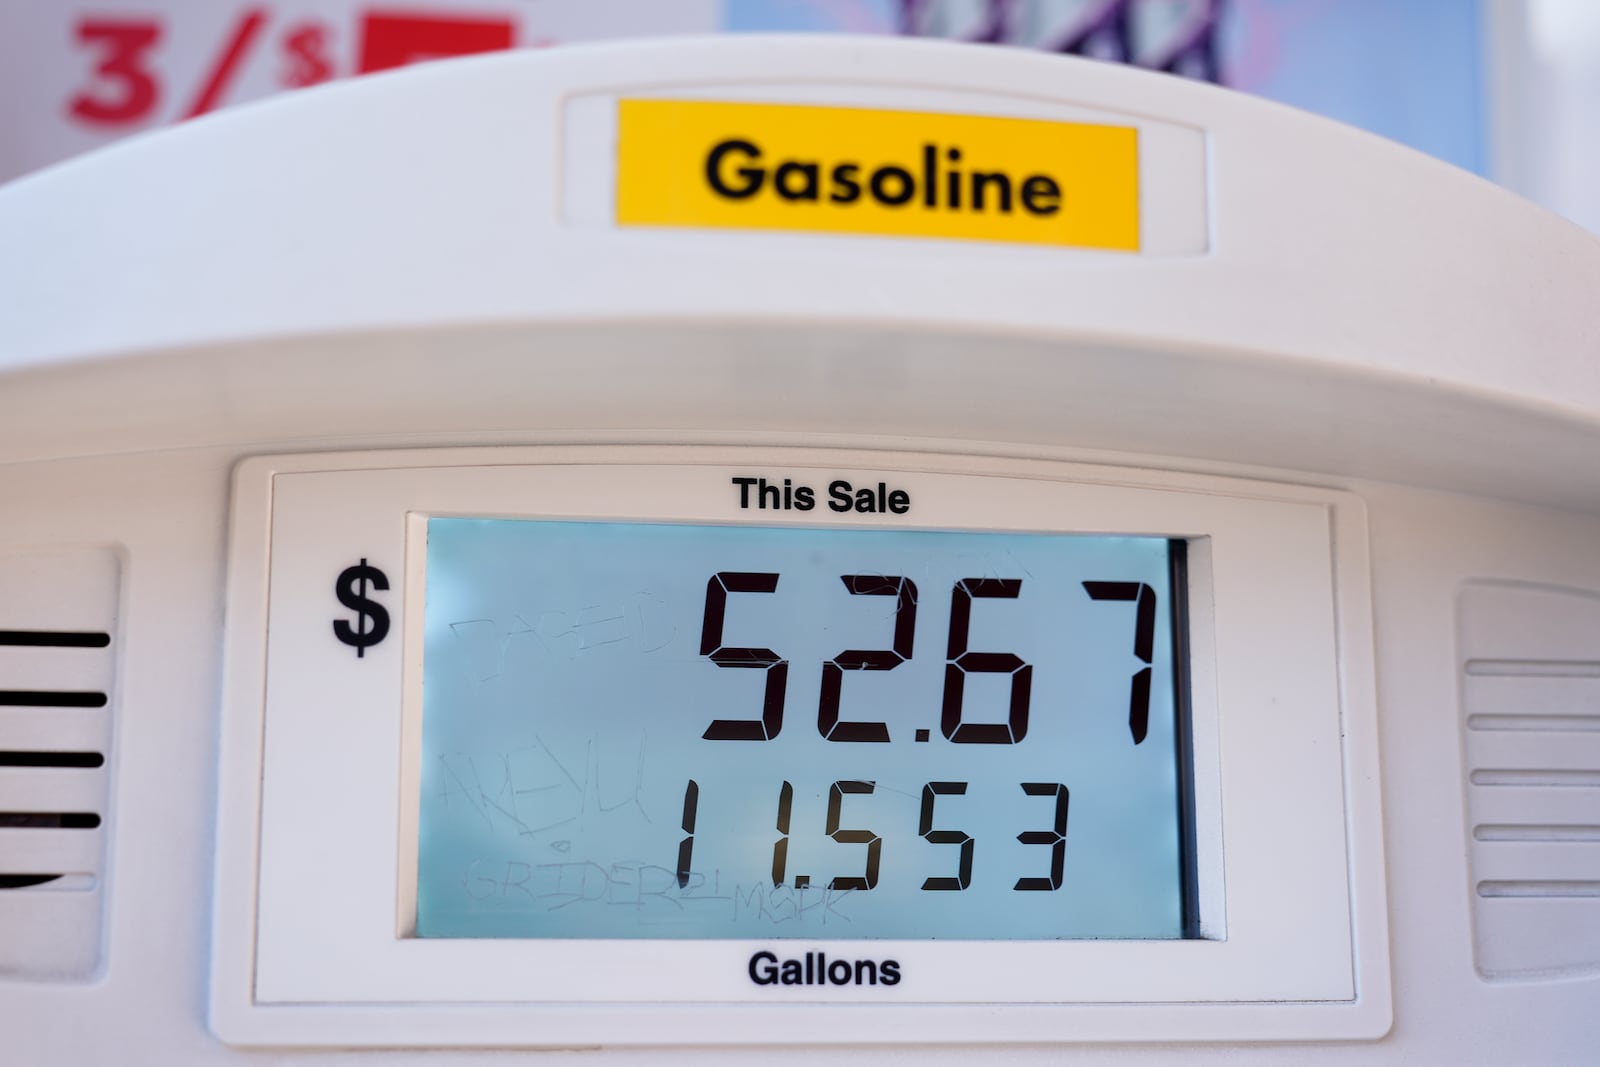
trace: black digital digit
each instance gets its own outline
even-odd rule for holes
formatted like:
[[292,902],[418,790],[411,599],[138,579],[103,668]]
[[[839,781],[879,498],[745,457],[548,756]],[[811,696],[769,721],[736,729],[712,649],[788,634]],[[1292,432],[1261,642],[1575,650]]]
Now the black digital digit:
[[843,794],[872,794],[876,783],[857,780],[835,781],[830,788],[827,817],[826,832],[834,841],[842,843],[863,843],[867,845],[866,869],[863,877],[836,876],[829,883],[830,890],[871,890],[878,883],[881,846],[881,838],[874,831],[861,829],[845,830],[839,828]]
[[727,594],[732,593],[773,593],[780,577],[777,573],[755,572],[721,572],[708,579],[702,629],[701,655],[709,657],[719,668],[764,669],[766,676],[762,713],[759,720],[714,719],[702,736],[708,740],[743,740],[766,741],[777,737],[782,727],[788,663],[770,648],[722,646]]
[[[1082,584],[1091,599],[1098,601],[1136,602],[1134,653],[1145,664],[1152,664],[1157,608],[1157,593],[1146,583],[1086,581]],[[1135,746],[1147,737],[1152,676],[1152,667],[1146,666],[1133,674],[1130,685],[1129,727]]]
[[842,575],[841,579],[851,596],[893,596],[897,598],[892,650],[845,650],[823,665],[819,703],[818,730],[828,741],[847,742],[888,742],[890,738],[886,723],[840,721],[840,709],[843,674],[844,670],[891,670],[911,658],[915,628],[917,589],[912,581],[904,577],[873,575]]
[[[1022,583],[1020,579],[965,578],[955,583],[952,596],[945,682],[941,718],[941,731],[946,738],[957,743],[996,744],[1017,744],[1025,737],[1028,726],[1032,667],[1014,654],[1006,652],[976,652],[968,650],[971,604],[974,598],[1018,598]],[[967,673],[1009,673],[1011,678],[1007,723],[963,723],[964,680]]]
[[679,845],[676,877],[679,888],[686,887],[690,877],[691,865],[698,800],[698,786],[695,780],[689,779],[686,786],[681,826],[686,835]]
[[773,887],[784,884],[786,877],[786,864],[793,796],[793,789],[789,781],[782,781],[777,813],[776,826],[780,836],[774,844],[771,875]]
[[1013,890],[1028,891],[1057,891],[1063,883],[1066,835],[1068,819],[1069,793],[1066,787],[1059,783],[1022,783],[1021,788],[1028,796],[1055,797],[1053,830],[1047,831],[1025,831],[1017,835],[1017,841],[1027,845],[1050,845],[1052,849],[1050,873],[1049,877],[1023,877],[1016,882]]
[[919,828],[920,836],[934,844],[956,844],[960,846],[957,877],[928,877],[920,888],[925,891],[956,891],[968,889],[971,879],[975,839],[961,830],[933,830],[934,808],[936,797],[942,795],[964,795],[967,790],[967,782],[930,782],[923,786]]

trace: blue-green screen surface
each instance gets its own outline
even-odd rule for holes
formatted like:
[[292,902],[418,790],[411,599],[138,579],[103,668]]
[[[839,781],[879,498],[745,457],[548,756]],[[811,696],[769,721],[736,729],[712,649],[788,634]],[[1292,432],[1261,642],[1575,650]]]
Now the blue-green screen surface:
[[1179,938],[1185,930],[1170,545],[1158,538],[432,518],[428,520],[417,931],[419,937],[939,939]]

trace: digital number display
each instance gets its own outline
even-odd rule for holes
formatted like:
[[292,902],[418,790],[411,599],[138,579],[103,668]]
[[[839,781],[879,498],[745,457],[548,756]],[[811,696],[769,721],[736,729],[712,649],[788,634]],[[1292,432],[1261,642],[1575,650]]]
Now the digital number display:
[[427,520],[416,931],[418,937],[936,939],[1182,938],[1186,933],[1187,830],[1183,802],[1183,543],[1156,537],[577,522],[433,517]]

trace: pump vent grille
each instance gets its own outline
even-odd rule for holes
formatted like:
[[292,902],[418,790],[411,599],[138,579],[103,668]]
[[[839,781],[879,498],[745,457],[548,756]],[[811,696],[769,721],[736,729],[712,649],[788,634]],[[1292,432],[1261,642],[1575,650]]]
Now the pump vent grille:
[[1600,593],[1515,583],[1477,582],[1464,587],[1459,603],[1462,711],[1477,968],[1486,978],[1523,980],[1600,972]]
[[93,975],[101,959],[104,866],[119,570],[117,554],[107,549],[72,549],[0,553],[0,976],[67,979]]

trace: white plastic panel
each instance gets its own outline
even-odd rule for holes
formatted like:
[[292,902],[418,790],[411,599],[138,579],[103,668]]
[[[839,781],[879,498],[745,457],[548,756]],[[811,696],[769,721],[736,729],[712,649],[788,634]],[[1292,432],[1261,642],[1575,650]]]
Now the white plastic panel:
[[[1054,1032],[1136,1041],[1158,1020],[1166,1032],[1201,1037],[1372,1036],[1388,1027],[1388,1006],[1377,836],[1366,786],[1374,753],[1358,743],[1369,715],[1360,508],[1350,497],[1269,486],[1013,464],[846,453],[742,453],[739,458],[697,451],[547,450],[257,459],[243,467],[238,480],[222,868],[213,1024],[230,1041],[272,1044],[314,1039],[356,1043],[585,1043],[609,1038],[605,1009],[677,1002],[681,1011],[628,1027],[628,1042],[677,1041],[698,1028],[737,1041],[893,1039],[851,1005],[876,1001],[946,1041],[993,1037],[985,1012],[1037,1007],[1014,1041]],[[1195,551],[1193,679],[1201,921],[1209,939],[1173,942],[894,942],[909,979],[894,989],[773,991],[751,985],[745,961],[765,943],[457,941],[403,938],[411,878],[408,721],[415,722],[420,561],[405,516],[432,513],[801,524],[838,522],[828,515],[740,513],[730,477],[756,469],[821,484],[842,470],[867,483],[887,475],[919,501],[914,516],[875,519],[915,528],[983,528],[1140,533],[1188,537]],[[409,575],[385,595],[394,620],[409,619],[405,637],[356,656],[328,634],[330,581],[359,557]],[[359,1004],[410,1003],[406,1015],[374,1028]],[[787,944],[846,953],[883,943]],[[264,775],[256,852],[257,807],[243,784]],[[295,1004],[342,1005],[310,1017]],[[1333,529],[1344,529],[1335,575]],[[1118,1005],[1144,1004],[1136,1021]]]
[[[1395,1027],[1380,1040],[1245,1043],[1214,1029],[1218,1044],[1154,1041],[1095,1045],[1073,1010],[1052,1006],[982,1009],[978,1045],[935,1046],[943,1019],[910,1018],[911,1009],[885,1005],[882,1026],[900,1037],[921,1037],[915,1050],[883,1050],[876,1058],[957,1065],[1000,1054],[1017,1063],[1317,1065],[1432,1062],[1587,1063],[1596,1038],[1596,977],[1485,981],[1475,969],[1467,785],[1463,776],[1456,603],[1464,581],[1487,574],[1571,590],[1600,590],[1600,519],[1392,486],[1352,484],[1370,515],[1380,717],[1359,749],[1374,752],[1381,731],[1384,808],[1377,810],[1377,768],[1351,771],[1359,825],[1383,824],[1388,875],[1357,862],[1357,902],[1374,878],[1388,915],[1357,912],[1358,959],[1374,938],[1393,968]],[[95,1063],[122,1060],[135,1042],[145,1058],[200,1064],[250,1063],[263,1054],[224,1044],[206,1024],[215,934],[246,923],[233,908],[214,913],[209,891],[217,871],[218,803],[228,810],[255,786],[225,787],[218,781],[219,660],[203,651],[221,642],[231,452],[192,450],[47,464],[8,464],[0,472],[13,541],[31,544],[125,543],[124,659],[118,667],[119,719],[110,874],[103,966],[92,982],[70,984],[28,978],[0,980],[0,1014],[25,1020],[7,1046],[16,1064]],[[415,1039],[415,1046],[379,1055],[342,1046],[325,1012],[301,1009],[300,1033],[326,1046],[277,1051],[270,1058],[322,1067],[381,1061],[423,1067],[437,1061],[517,1059],[523,1052],[423,1050],[444,1044],[437,1023],[383,1005],[337,1012]],[[602,1063],[743,1064],[753,1057],[748,1047],[708,1048],[706,1027],[698,1022],[675,1031],[682,1048],[595,1050],[581,1056]],[[608,1033],[599,1046],[620,1045],[641,1020],[668,1030],[674,1006],[579,1011]],[[831,1035],[819,1031],[790,1047],[763,1049],[762,1061],[794,1065],[875,1058],[868,1048],[816,1048]],[[507,1048],[516,1042],[506,1011],[463,1007],[479,1033]],[[1030,459],[1086,464],[1103,458],[1034,450]],[[1290,474],[1218,469],[1217,474],[1293,483]],[[1122,1010],[1153,1028],[1170,1021],[1141,1006]],[[776,1011],[782,1007],[749,1006],[750,1026]],[[680,436],[654,446],[659,450],[695,443]],[[339,607],[327,590],[327,618]]]
[[[1420,385],[1429,399],[1502,396],[1546,413],[1545,433],[1600,406],[1588,345],[1600,265],[1591,236],[1481,181],[1375,137],[1237,93],[1108,64],[966,46],[909,42],[739,36],[707,41],[652,41],[435,64],[330,87],[191,125],[11,185],[0,198],[0,289],[13,296],[1,366],[18,367],[137,351],[177,360],[213,345],[291,337],[297,344],[242,358],[236,374],[299,351],[306,338],[379,333],[407,344],[413,331],[525,322],[651,320],[836,324],[937,332],[1109,341],[1184,357],[1173,383],[1225,353],[1296,374],[1342,369],[1372,383]],[[1152,121],[1205,138],[1207,186],[1184,194],[1208,199],[1207,254],[1164,258],[1022,251],[950,259],[951,243],[652,233],[563,224],[565,101],[643,85],[743,92],[755,84],[825,87],[840,82],[912,99],[954,97],[962,108],[1072,109]],[[1334,399],[1291,414],[1296,429],[1330,406],[1346,417],[1344,448],[1362,454],[1372,425],[1429,423],[1461,455],[1481,448],[1481,418],[1418,416],[1414,398],[1375,392],[1354,402]],[[1587,476],[1568,456],[1502,435],[1492,452],[1543,479],[1553,463],[1568,488]],[[103,418],[132,431],[145,408],[123,411],[117,394],[65,434],[30,423],[29,432],[74,455]],[[67,225],[101,205],[105,186],[123,190],[117,228]],[[1336,444],[1286,432],[1236,462],[1277,462],[1282,449]],[[1216,380],[1238,397],[1229,421],[1253,409],[1256,367]],[[207,351],[196,367],[161,375],[170,389],[213,367]],[[1411,444],[1377,442],[1373,454],[1406,463]],[[347,433],[339,415],[323,415],[309,434]],[[307,380],[331,385],[340,368],[319,360]],[[407,384],[430,380],[453,356],[441,356]],[[196,414],[212,411],[219,393],[198,392]],[[229,233],[229,256],[217,256],[216,233]],[[347,408],[359,391],[332,390]],[[1538,352],[1533,367],[1507,353]],[[288,427],[292,402],[273,425]],[[871,432],[861,421],[835,430]]]
[[[432,1063],[466,1029],[486,1062],[519,1056],[507,1047],[591,1034],[594,1046],[670,1040],[683,1048],[597,1051],[592,1059],[744,1063],[748,1048],[715,1048],[703,1014],[674,1005],[254,1005],[258,750],[261,679],[237,659],[219,701],[223,592],[234,618],[266,619],[268,503],[258,486],[232,512],[256,564],[227,567],[228,469],[243,455],[324,449],[579,445],[798,447],[923,451],[895,462],[980,472],[1068,462],[1124,465],[1106,482],[1149,480],[1142,467],[1242,479],[1326,486],[1330,492],[1259,491],[1331,507],[1344,700],[1378,692],[1382,715],[1346,715],[1342,745],[1356,1001],[1230,1005],[827,1006],[798,1029],[789,1005],[740,1005],[738,1040],[795,1027],[793,1047],[763,1051],[786,1064],[868,1056],[870,1042],[917,1043],[878,1058],[970,1062],[970,1043],[1012,1043],[1017,1060],[1162,1063],[1591,1062],[1597,1041],[1596,976],[1567,966],[1547,971],[1508,934],[1475,956],[1475,847],[1549,860],[1559,842],[1502,841],[1503,827],[1593,824],[1582,788],[1560,792],[1470,784],[1470,771],[1586,771],[1582,763],[1511,765],[1463,731],[1463,702],[1516,688],[1481,714],[1549,720],[1587,679],[1464,675],[1458,644],[1462,584],[1484,576],[1539,590],[1600,591],[1594,301],[1600,265],[1592,237],[1490,186],[1362,134],[1214,88],[1100,64],[990,50],[857,41],[735,39],[495,57],[384,76],[185,125],[0,190],[0,365],[0,496],[8,545],[127,545],[112,868],[117,875],[95,980],[68,985],[29,975],[0,982],[10,1057],[18,1062],[253,1062],[260,1054],[219,1041],[300,1043],[275,1058],[321,1065],[372,1060],[352,1035],[397,1045],[385,1062]],[[562,218],[565,102],[641,86],[825,85],[840,80],[893,92],[938,92],[1135,116],[1204,133],[1210,206],[1207,254],[1162,258],[996,250],[934,242],[624,232]],[[26,936],[68,944],[82,914],[41,914]],[[1366,585],[1364,526],[1336,489],[1358,492],[1372,518],[1372,585]],[[1596,938],[1525,926],[1534,950]],[[1467,812],[1479,796],[1495,799],[1487,822]],[[1526,867],[1494,880],[1549,880]],[[1397,1026],[1386,1033],[1391,965]]]

